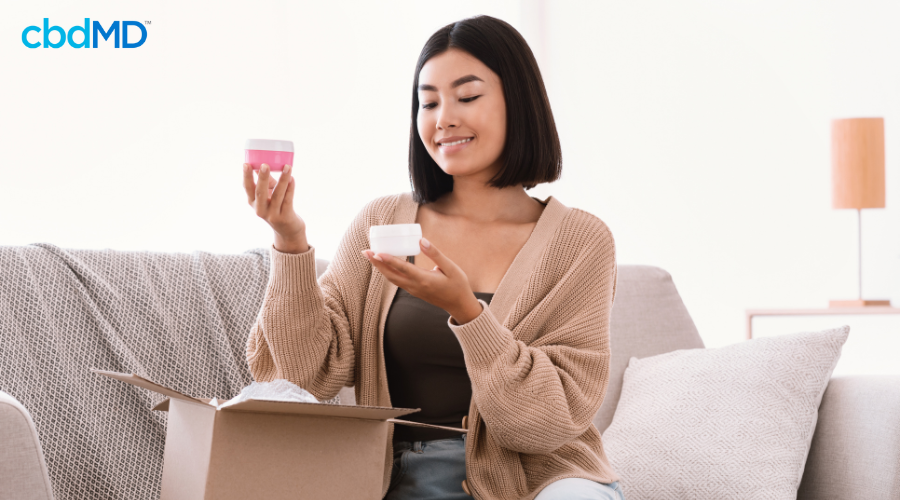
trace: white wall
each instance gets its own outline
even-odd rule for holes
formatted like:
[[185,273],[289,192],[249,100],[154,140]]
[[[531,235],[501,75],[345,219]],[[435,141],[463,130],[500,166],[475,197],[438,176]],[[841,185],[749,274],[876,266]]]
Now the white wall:
[[[409,190],[406,163],[411,85],[416,56],[429,35],[444,24],[478,13],[495,15],[518,27],[533,46],[542,65],[563,144],[564,174],[560,182],[532,189],[533,196],[556,195],[563,203],[590,211],[608,222],[616,238],[620,263],[656,264],[670,271],[709,348],[742,341],[747,307],[821,307],[830,299],[856,297],[856,213],[830,209],[830,120],[837,117],[884,116],[887,124],[887,209],[864,212],[864,295],[900,300],[900,181],[898,177],[900,101],[900,33],[894,22],[900,12],[897,2],[771,0],[586,2],[565,1],[373,2],[70,2],[58,1],[6,3],[0,9],[0,58],[3,62],[0,98],[0,149],[3,195],[0,199],[0,246],[48,242],[64,247],[130,250],[239,252],[271,243],[271,229],[247,206],[240,175],[243,139],[253,137],[293,139],[296,145],[297,211],[308,223],[310,240],[320,257],[330,258],[348,223],[365,202],[378,195]],[[27,49],[18,41],[22,29],[45,18],[65,29],[90,19],[151,21],[147,43],[139,49]],[[894,322],[874,325],[875,338],[900,334]]]
[[[610,224],[619,244],[620,262],[657,264],[671,272],[708,346],[727,344],[742,339],[744,310],[749,307],[824,307],[830,298],[856,298],[856,213],[830,209],[830,120],[837,117],[885,116],[887,139],[887,209],[864,212],[864,294],[870,298],[900,298],[900,184],[897,179],[900,107],[895,89],[900,88],[899,32],[894,25],[900,5],[895,3],[749,2],[683,1],[558,4],[553,13],[551,44],[554,106],[562,124],[567,166],[576,165],[554,191],[564,200],[576,199]],[[898,323],[885,320],[883,335],[899,335]]]

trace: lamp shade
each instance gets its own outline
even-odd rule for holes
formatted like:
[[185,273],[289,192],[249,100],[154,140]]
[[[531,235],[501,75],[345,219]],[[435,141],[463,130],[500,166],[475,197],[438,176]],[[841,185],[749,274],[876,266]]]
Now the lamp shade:
[[885,208],[885,163],[884,122],[883,118],[850,118],[832,120],[832,164],[833,208]]

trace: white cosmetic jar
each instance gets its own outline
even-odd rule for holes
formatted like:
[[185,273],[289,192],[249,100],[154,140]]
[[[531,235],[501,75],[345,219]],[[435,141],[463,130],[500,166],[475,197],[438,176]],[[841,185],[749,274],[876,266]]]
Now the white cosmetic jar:
[[370,226],[369,235],[371,250],[375,253],[384,253],[399,257],[412,256],[418,255],[420,251],[419,241],[422,236],[421,226],[417,223],[411,224],[400,224],[380,225]]

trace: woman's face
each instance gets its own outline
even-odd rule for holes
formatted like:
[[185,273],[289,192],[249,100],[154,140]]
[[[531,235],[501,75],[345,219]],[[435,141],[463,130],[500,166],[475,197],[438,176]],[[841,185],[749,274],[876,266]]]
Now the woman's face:
[[419,73],[417,126],[420,137],[431,156],[445,173],[455,176],[464,176],[482,172],[486,180],[491,178],[501,165],[501,157],[506,137],[506,109],[501,80],[498,75],[476,58],[464,51],[457,49],[450,49],[428,60]]

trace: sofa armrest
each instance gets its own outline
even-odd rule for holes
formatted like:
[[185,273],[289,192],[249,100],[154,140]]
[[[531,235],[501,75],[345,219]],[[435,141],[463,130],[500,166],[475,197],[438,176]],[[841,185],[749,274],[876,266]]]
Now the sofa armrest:
[[43,453],[33,421],[29,413],[17,400],[7,393],[0,390],[0,454],[0,500],[53,500],[53,494]]
[[888,375],[876,376],[834,376],[830,381],[819,408],[817,424],[798,494],[798,500],[818,500],[864,498],[868,500],[895,499],[900,487],[900,376]]

